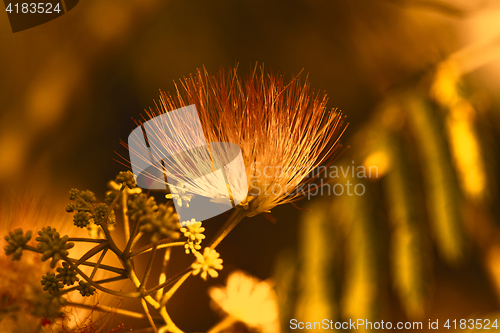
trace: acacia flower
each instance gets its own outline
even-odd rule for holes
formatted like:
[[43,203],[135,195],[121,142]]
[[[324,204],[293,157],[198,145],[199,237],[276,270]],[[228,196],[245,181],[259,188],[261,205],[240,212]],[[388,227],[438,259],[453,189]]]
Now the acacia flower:
[[202,226],[202,222],[198,221],[198,223],[194,218],[189,221],[185,221],[181,224],[185,226],[179,229],[187,238],[185,246],[184,244],[186,254],[189,254],[190,252],[194,253],[201,248],[200,244],[205,237],[203,233],[206,229]]
[[164,196],[168,199],[176,200],[178,206],[182,208],[184,202],[187,208],[188,207],[189,209],[189,203],[193,197],[194,195],[188,192],[186,185],[182,183],[179,183],[175,186],[169,186],[171,193]]
[[241,271],[237,271],[230,274],[228,278],[226,287],[210,287],[209,294],[215,306],[236,320],[244,323],[251,328],[255,329],[260,332],[279,332],[279,326],[278,309],[276,295],[272,285],[266,281],[262,281]]
[[43,290],[47,291],[51,294],[57,294],[63,287],[63,283],[58,279],[56,277],[55,273],[53,273],[47,272],[42,278],[41,283],[43,286]]
[[58,233],[55,228],[47,227],[38,232],[39,236],[35,239],[38,240],[37,249],[44,252],[41,257],[42,262],[48,260],[46,259],[53,258],[50,264],[51,268],[54,268],[58,261],[69,254],[68,250],[74,247],[74,242],[68,242],[69,236],[67,235],[60,237],[59,231]]
[[83,281],[80,281],[78,287],[77,285],[77,289],[83,297],[93,296],[96,290],[96,289],[87,282]]
[[193,275],[198,275],[201,271],[201,277],[206,281],[209,275],[214,278],[218,276],[217,270],[221,270],[223,268],[222,264],[223,260],[219,258],[219,253],[215,250],[208,247],[204,249],[203,255],[199,252],[194,252],[196,257],[196,261],[191,266],[193,270]]
[[139,230],[145,233],[152,233],[151,242],[155,243],[162,239],[169,237],[173,239],[177,239],[181,236],[178,231],[180,227],[177,215],[174,210],[173,207],[160,204],[154,218],[146,220]]
[[62,263],[63,267],[59,267],[56,269],[58,273],[55,277],[65,285],[72,286],[75,282],[79,281],[76,270],[73,269],[68,263],[64,262]]
[[12,260],[20,260],[21,256],[22,256],[23,246],[27,244],[27,242],[31,239],[32,231],[27,231],[24,235],[21,227],[12,232],[9,232],[9,236],[4,237],[8,244],[4,246],[5,254],[9,255],[13,254]]
[[[121,185],[115,181],[111,180],[112,181],[109,181],[107,185],[110,190],[106,192],[106,197],[105,201],[109,206],[112,202],[118,194],[121,187]],[[119,176],[124,172],[120,172],[120,173],[117,177],[117,179],[122,181],[123,183],[127,185],[127,187],[123,191],[129,195],[138,194],[142,193],[142,189],[139,187],[128,187],[136,183],[132,183],[131,184],[132,180],[128,180],[122,179]]]
[[[205,71],[198,70],[196,74],[184,79],[177,88],[176,97],[162,91],[159,108],[147,110],[147,118],[155,119],[160,114],[194,104],[198,112],[205,137],[207,142],[227,142],[236,144],[241,148],[246,175],[246,188],[236,189],[237,193],[249,193],[241,207],[247,210],[247,216],[253,216],[263,212],[268,212],[277,205],[295,201],[307,194],[308,189],[296,191],[298,186],[315,180],[308,174],[322,163],[331,163],[331,157],[339,148],[338,141],[345,128],[342,114],[336,110],[328,110],[326,106],[327,98],[325,94],[311,92],[307,79],[302,84],[298,75],[286,82],[283,76],[265,72],[262,66],[259,72],[256,67],[247,78],[239,74],[236,67],[227,73],[221,71],[214,76]],[[187,140],[184,145],[189,146],[192,129],[184,123],[166,124],[158,123],[154,126],[159,129],[173,127],[181,140]],[[192,188],[206,192],[205,196],[214,199],[219,199],[220,192],[224,194],[225,184],[188,184]],[[177,166],[180,174],[189,175],[193,173],[193,163]],[[165,137],[159,144],[169,146],[171,139]],[[212,144],[210,156],[216,148]],[[136,155],[141,153],[130,151]]]

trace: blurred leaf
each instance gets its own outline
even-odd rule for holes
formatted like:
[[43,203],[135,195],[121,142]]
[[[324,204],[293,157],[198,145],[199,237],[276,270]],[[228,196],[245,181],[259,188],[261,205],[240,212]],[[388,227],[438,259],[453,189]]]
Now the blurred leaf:
[[302,217],[299,234],[301,236],[299,248],[300,254],[300,282],[299,293],[297,301],[296,318],[300,321],[320,321],[326,318],[336,321],[337,305],[335,301],[335,279],[333,274],[335,270],[334,263],[334,258],[336,254],[335,247],[335,235],[333,227],[333,221],[325,207],[324,201],[322,204],[316,204],[311,207],[312,211]]
[[387,195],[389,214],[389,218],[393,227],[393,232],[391,236],[391,251],[393,283],[409,319],[424,319],[425,305],[429,291],[428,286],[431,262],[424,233],[422,229],[423,221],[418,211],[418,207],[415,197],[415,188],[412,176],[415,171],[410,166],[407,155],[410,150],[403,147],[402,138],[392,133],[386,133],[385,147],[393,168],[383,179]]
[[290,318],[294,318],[294,306],[296,302],[297,295],[296,294],[297,266],[297,255],[291,250],[284,250],[279,253],[275,266],[274,275],[280,320],[280,325],[282,332],[290,332],[289,323]]
[[373,217],[374,217],[371,197],[367,189],[365,194],[361,196],[354,195],[350,196],[346,195],[335,199],[339,202],[334,206],[344,211],[343,215],[334,210],[332,216],[345,216],[346,246],[346,267],[342,299],[342,314],[345,319],[357,320],[359,317],[370,321],[374,321],[379,317],[380,301],[379,297],[380,283],[380,272],[379,261],[376,255],[379,247],[376,240],[377,234]]
[[437,114],[430,104],[418,95],[406,94],[405,104],[413,134],[417,143],[417,148],[420,158],[426,191],[426,195],[430,216],[430,221],[440,255],[448,264],[457,265],[463,262],[466,251],[466,239],[460,209],[460,192],[441,124]]

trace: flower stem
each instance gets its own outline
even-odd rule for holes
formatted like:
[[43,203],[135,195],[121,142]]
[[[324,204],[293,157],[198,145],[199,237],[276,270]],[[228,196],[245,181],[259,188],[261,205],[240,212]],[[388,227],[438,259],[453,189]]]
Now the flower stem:
[[95,266],[94,267],[90,277],[91,281],[95,275],[95,274],[99,268],[100,265],[104,257],[107,252],[108,248],[105,248],[102,252]]
[[143,234],[140,230],[134,238],[131,244],[131,250],[139,240],[143,235]]
[[190,271],[186,273],[175,283],[175,285],[167,291],[160,302],[160,307],[164,307],[168,301],[173,295],[177,290],[186,280],[192,273],[192,271]]
[[[95,281],[94,282],[94,283],[99,284],[101,284],[113,282],[123,280],[129,278],[126,276],[122,275],[114,277]],[[62,295],[68,293],[72,291],[77,290],[78,286],[75,286],[70,288],[62,290],[59,294],[60,295]]]
[[237,321],[236,318],[233,317],[228,315],[210,329],[207,333],[217,333],[225,331],[229,328]]
[[130,227],[128,214],[128,202],[127,204],[128,198],[128,192],[124,191],[121,198],[122,202],[121,201],[122,207],[123,218],[125,233],[125,239],[127,243],[130,238]]
[[[162,307],[161,309],[160,307],[160,314],[166,323],[166,329],[169,331],[165,331],[166,332],[177,333],[185,333],[177,327],[170,317],[166,309],[166,307]],[[162,330],[163,333],[164,331]]]
[[157,249],[157,244],[155,243],[151,254],[148,260],[148,261],[145,273],[144,274],[143,280],[138,288],[140,292],[144,291],[152,268],[152,266]]
[[125,248],[123,252],[123,256],[126,257],[127,257],[131,249],[133,243],[133,239],[134,239],[138,231],[139,227],[139,221],[136,221],[135,223],[133,232],[131,233]]
[[241,208],[235,208],[232,214],[209,244],[208,246],[214,250],[220,243],[245,216],[247,212]]
[[145,314],[149,322],[155,333],[158,333],[158,330],[156,326],[150,313],[146,302],[143,297],[142,299],[141,297],[141,303],[143,307]]
[[[178,246],[182,246],[186,243],[184,242],[177,242],[167,243],[161,244],[161,241],[157,243],[162,245],[158,245],[158,249],[174,247]],[[149,245],[131,253],[130,256],[131,257],[132,257],[151,251],[153,247],[152,245]]]
[[158,290],[163,288],[172,283],[183,276],[183,275],[188,273],[189,272],[193,270],[191,269],[193,268],[189,267],[184,270],[178,273],[161,284],[149,290],[145,290],[144,293],[144,295],[150,295],[152,294]]
[[104,242],[100,244],[91,249],[80,258],[76,263],[77,266],[81,264],[82,262],[86,262],[85,261],[106,248],[110,245],[109,244],[108,242]]
[[68,241],[79,242],[97,243],[102,243],[107,241],[105,239],[101,239],[83,238],[68,238]]
[[[123,269],[111,266],[101,264],[99,267],[101,269],[107,270],[122,275],[127,275],[127,271]],[[95,267],[96,263],[90,262],[84,261],[86,262],[80,262],[78,265],[88,266]],[[67,259],[73,262],[73,263],[77,263],[79,261],[78,260],[70,258]]]
[[[164,255],[162,264],[162,268],[161,273],[159,279],[159,284],[161,285],[162,283],[166,281],[166,275],[168,263],[170,259],[171,252],[171,248],[167,248]],[[163,295],[163,288],[162,288],[157,291],[156,300],[160,301]]]
[[93,305],[83,304],[72,302],[67,302],[66,305],[74,307],[82,308],[86,309],[95,310],[103,312],[115,313],[126,316],[135,318],[139,318],[141,319],[146,318],[146,315],[132,311],[122,309],[118,308],[114,308],[103,305]]
[[109,294],[120,297],[135,298],[141,297],[141,293],[139,292],[121,292],[106,288],[103,287],[93,281],[82,271],[70,260],[66,256],[62,258],[84,279],[91,285],[95,288]]
[[43,251],[39,250],[36,248],[28,245],[24,245],[23,248],[24,249],[34,252],[38,253],[42,253],[43,255]]

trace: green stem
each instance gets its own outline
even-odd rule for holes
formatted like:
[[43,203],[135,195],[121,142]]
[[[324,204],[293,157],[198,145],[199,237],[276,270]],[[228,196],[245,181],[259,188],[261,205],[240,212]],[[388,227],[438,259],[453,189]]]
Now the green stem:
[[141,284],[138,289],[140,290],[138,291],[144,291],[150,274],[155,255],[156,255],[157,248],[157,244],[155,243],[151,254],[148,260],[147,267],[146,265],[146,270],[144,274],[143,280],[141,283]]
[[232,326],[238,321],[237,319],[229,315],[228,315],[210,329],[207,333],[217,333],[222,332],[227,330]]
[[113,211],[119,198],[122,194],[126,186],[126,185],[123,184],[120,189],[118,195],[117,195],[109,206],[104,221],[101,225],[101,227],[109,244],[110,249],[120,258],[122,253],[117,246],[111,236],[109,230],[107,226],[108,221],[112,211]]
[[156,326],[150,313],[146,302],[143,297],[142,299],[141,297],[141,303],[143,307],[145,314],[148,319],[149,322],[155,333],[158,333],[158,330]]
[[120,297],[135,298],[141,297],[141,293],[139,292],[121,292],[102,287],[93,281],[82,271],[72,262],[67,257],[63,257],[64,260],[81,276],[91,285],[97,289],[107,293],[113,295]]
[[144,234],[140,231],[139,231],[134,238],[131,245],[131,250],[139,240],[143,235]]
[[[162,264],[162,268],[161,273],[159,279],[159,284],[165,283],[166,279],[167,268],[170,258],[171,252],[171,248],[167,248],[164,255]],[[160,301],[163,295],[163,288],[162,288],[157,291],[156,300]]]
[[[127,275],[127,271],[123,269],[111,266],[101,264],[99,267],[101,269],[107,270],[122,275]],[[84,266],[88,266],[95,267],[96,263],[89,262],[85,261],[78,264],[79,266],[83,265]],[[71,262],[76,263],[79,261],[77,260],[72,258],[68,258],[68,260],[73,261]]]
[[101,226],[102,229],[109,244],[109,246],[110,250],[114,252],[117,256],[119,258],[121,258],[122,253],[112,238],[106,223],[103,223]]
[[185,333],[177,327],[170,317],[166,309],[166,307],[162,307],[161,309],[160,307],[160,314],[163,318],[166,323],[166,326],[168,330],[168,332],[175,333]]
[[130,227],[128,213],[127,215],[128,209],[128,194],[126,191],[122,193],[121,201],[122,199],[122,208],[123,218],[125,233],[125,239],[127,243],[130,238]]
[[108,306],[102,305],[91,305],[83,304],[72,302],[67,302],[66,305],[74,307],[77,307],[92,310],[96,310],[102,312],[115,313],[126,316],[134,318],[135,318],[143,319],[147,317],[143,314],[132,311],[120,309],[121,308],[113,308]]
[[101,251],[108,247],[109,243],[108,242],[104,242],[100,244],[91,249],[80,258],[76,264],[79,265],[83,262],[90,258]]
[[191,269],[193,268],[189,267],[187,268],[181,272],[178,273],[163,283],[158,285],[155,287],[149,290],[145,290],[143,294],[146,295],[150,295],[157,291],[158,290],[167,286],[175,281],[185,274],[193,270]]
[[164,307],[168,301],[178,289],[186,280],[192,273],[192,271],[190,271],[186,273],[175,283],[175,285],[167,291],[160,302],[160,307]]
[[[94,281],[97,284],[101,284],[113,282],[123,280],[128,278],[127,276],[121,275],[122,276],[118,276],[110,278]],[[75,286],[70,288],[62,290],[59,294],[60,295],[62,295],[68,293],[72,291],[77,290],[78,286]]]
[[[165,243],[161,244],[161,241],[157,243],[162,245],[158,245],[158,249],[174,247],[178,246],[182,246],[186,243],[184,242],[179,242]],[[153,246],[149,245],[146,246],[138,250],[131,253],[130,256],[131,257],[132,257],[148,252],[152,250]]]
[[91,274],[90,279],[92,280],[95,275],[95,274],[99,268],[100,265],[108,249],[106,247],[102,252]]
[[24,245],[23,248],[24,249],[34,252],[39,253],[43,253],[43,251],[39,250],[36,248],[28,245]]
[[97,243],[102,243],[107,241],[105,239],[101,239],[83,238],[68,238],[68,241],[79,242]]
[[211,241],[208,246],[214,250],[220,243],[245,216],[247,212],[244,209],[237,207],[229,218]]
[[136,221],[135,223],[133,232],[131,234],[129,239],[123,252],[123,256],[126,257],[128,257],[130,252],[133,241],[134,238],[138,231],[139,227],[139,221]]

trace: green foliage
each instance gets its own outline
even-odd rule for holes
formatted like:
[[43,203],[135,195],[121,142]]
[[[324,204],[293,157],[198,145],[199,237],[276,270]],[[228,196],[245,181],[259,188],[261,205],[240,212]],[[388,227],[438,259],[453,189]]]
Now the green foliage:
[[58,273],[55,277],[65,285],[71,286],[72,285],[79,280],[77,273],[74,268],[69,265],[68,263],[64,262],[63,261],[62,267],[59,267],[56,269]]
[[202,240],[206,238],[204,234],[205,229],[202,225],[202,222],[196,222],[193,218],[191,222],[190,220],[184,227],[180,228],[180,230],[187,239],[185,246],[184,244],[186,254],[193,253],[201,249],[201,244]]
[[130,171],[125,171],[127,172],[122,171],[116,176],[115,181],[118,184],[123,184],[127,186],[131,189],[135,188],[137,184],[134,176],[132,172]]
[[35,239],[39,242],[37,246],[38,250],[42,251],[41,261],[45,261],[52,257],[51,265],[50,263],[51,268],[54,268],[59,260],[65,257],[69,254],[68,250],[74,247],[74,242],[68,242],[69,236],[66,235],[61,238],[59,233],[58,233],[55,228],[47,227],[38,232],[39,236]]
[[42,317],[50,319],[61,317],[62,315],[61,307],[62,307],[67,303],[64,298],[60,296],[47,293],[39,293],[33,303],[32,311],[32,315],[38,317]]
[[43,287],[43,290],[50,292],[48,293],[54,295],[58,293],[64,286],[62,282],[58,279],[54,273],[47,272],[42,278],[41,283]]
[[90,214],[84,211],[79,211],[75,213],[73,219],[74,225],[80,228],[84,228],[88,226],[90,218]]
[[426,303],[429,294],[430,266],[431,262],[429,244],[423,228],[424,221],[419,211],[415,191],[415,182],[411,176],[417,171],[411,167],[406,155],[407,148],[400,138],[388,131],[385,137],[385,149],[392,166],[391,170],[382,180],[387,196],[389,219],[392,226],[391,243],[391,270],[394,287],[406,311],[407,316],[412,319],[420,319],[424,318]]
[[144,233],[151,233],[151,242],[155,243],[164,238],[177,239],[181,237],[179,232],[180,226],[177,215],[174,211],[173,207],[168,207],[164,204],[160,204],[157,211],[152,219],[145,219],[143,224],[140,226],[139,230]]
[[[42,262],[51,259],[50,267],[55,268],[58,262],[62,260],[62,266],[56,268],[56,272],[47,272],[41,279],[41,284],[47,293],[39,294],[33,302],[33,315],[51,319],[62,316],[61,309],[66,303],[64,295],[76,291],[85,297],[93,296],[99,290],[115,296],[140,299],[158,309],[170,331],[180,332],[170,318],[165,308],[166,302],[187,278],[198,273],[205,279],[218,276],[218,270],[222,269],[222,261],[218,252],[212,248],[206,247],[203,256],[193,247],[193,264],[188,267],[181,280],[176,282],[163,296],[163,289],[170,284],[163,273],[157,286],[152,289],[145,289],[158,248],[169,248],[175,246],[183,246],[193,237],[198,247],[203,235],[204,228],[200,228],[201,222],[192,221],[195,226],[194,235],[185,242],[173,242],[181,237],[180,223],[171,203],[167,204],[157,204],[153,196],[142,194],[140,189],[135,187],[135,179],[131,172],[121,172],[115,180],[108,183],[111,189],[106,193],[105,202],[98,202],[96,195],[89,190],[70,189],[69,198],[72,202],[66,206],[66,211],[73,214],[74,227],[91,229],[96,232],[89,238],[71,238],[67,235],[61,236],[54,227],[48,226],[39,231],[37,239],[37,248],[27,245],[31,238],[31,230],[24,234],[21,228],[11,232],[5,238],[8,244],[5,248],[6,255],[12,255],[12,260],[19,260],[23,250],[27,250],[40,253]],[[115,223],[115,209],[120,205],[126,237],[125,249],[118,248],[108,227]],[[136,287],[134,291],[126,292],[110,289],[99,284],[126,279]],[[74,247],[74,242],[84,242],[97,244],[79,258],[71,258],[68,251]],[[135,256],[149,254],[147,268],[142,280],[138,278],[134,263]],[[120,259],[121,267],[117,267],[101,264],[109,250]],[[137,250],[136,245],[145,233],[150,235],[150,245]],[[116,275],[102,280],[94,280],[98,270],[104,270]],[[142,315],[129,311],[122,311],[122,314],[137,317]],[[167,266],[170,256],[165,255],[163,262],[163,272]],[[99,254],[98,260],[88,260]],[[89,274],[83,271],[89,268],[93,271]],[[133,223],[133,227],[129,225],[129,217]],[[77,302],[70,306],[81,306]],[[148,318],[149,312],[146,306],[145,310]],[[158,299],[150,297],[154,293]],[[154,328],[155,322],[150,322]]]
[[142,223],[154,219],[154,215],[158,207],[154,198],[141,193],[142,194],[135,195],[133,199],[128,201],[128,214],[133,221],[137,221],[138,223]]
[[[342,196],[343,207],[336,205],[330,214],[334,216],[343,216],[342,229],[345,234],[346,250],[345,284],[343,288],[344,292],[341,298],[342,316],[353,319],[362,318],[373,321],[379,318],[381,307],[380,301],[381,297],[381,278],[379,250],[381,244],[377,241],[380,239],[376,227],[373,202],[370,198],[369,187],[366,183],[367,193],[362,196]],[[340,213],[341,208],[344,212]]]
[[410,95],[404,101],[405,108],[408,112],[408,118],[414,134],[420,143],[417,147],[422,163],[427,201],[431,226],[436,238],[439,251],[444,260],[453,265],[460,264],[464,259],[466,251],[466,238],[460,208],[460,191],[451,159],[450,154],[436,110],[431,107],[431,103],[418,96]]
[[291,317],[303,321],[320,321],[325,318],[329,318],[334,321],[338,316],[338,305],[335,287],[336,283],[335,270],[336,258],[339,254],[336,242],[337,236],[334,230],[331,216],[327,210],[321,209],[322,204],[310,205],[311,212],[302,217],[302,222],[300,227],[299,260],[298,266],[300,270],[298,285],[300,292],[297,296],[297,303],[296,316]]
[[77,285],[77,289],[83,297],[93,296],[96,290],[96,289],[87,282],[81,281],[80,280],[78,287]]
[[[366,181],[358,178],[354,181],[364,184],[367,191],[363,196],[347,195],[320,198],[318,203],[310,206],[314,212],[304,214],[300,231],[306,262],[294,277],[309,284],[300,283],[296,288],[298,295],[295,302],[296,312],[290,316],[312,321],[313,313],[307,317],[302,316],[307,299],[314,307],[330,302],[330,308],[340,307],[339,315],[342,320],[362,318],[377,321],[393,308],[402,308],[409,320],[423,320],[428,314],[433,284],[433,262],[448,265],[452,269],[465,264],[469,258],[497,245],[492,238],[499,231],[492,221],[496,219],[487,202],[494,202],[494,178],[488,173],[484,152],[495,150],[481,145],[478,135],[483,130],[478,119],[481,115],[475,111],[470,102],[455,87],[457,78],[448,78],[453,88],[448,95],[442,91],[439,98],[431,95],[427,76],[425,81],[389,93],[374,111],[372,119],[353,136],[351,156],[335,165],[345,167],[355,160],[361,167],[377,166],[379,174]],[[321,297],[312,298],[321,291],[338,290],[340,301],[332,297],[326,301]],[[448,89],[450,84],[432,89]],[[434,260],[433,245],[439,258]],[[328,179],[340,183],[347,179]],[[480,246],[481,250],[469,251],[475,246]],[[297,258],[295,265],[303,262]],[[490,258],[487,265],[494,265]],[[489,266],[490,272],[497,269]],[[391,286],[392,290],[386,290],[386,286]]]
[[[96,205],[94,209],[94,213],[92,215],[94,223],[99,226],[100,225],[105,222],[105,219],[108,213],[108,209],[109,209],[108,205],[105,203],[100,203]],[[115,221],[109,221],[109,223],[113,223]]]
[[22,229],[19,228],[12,232],[9,232],[9,236],[5,236],[5,239],[9,245],[5,245],[4,248],[6,255],[12,255],[12,260],[20,260],[24,246],[26,245],[31,238],[32,232],[28,231],[24,235]]

